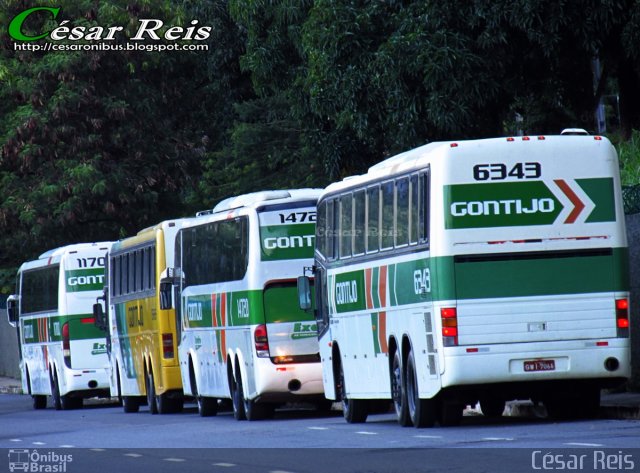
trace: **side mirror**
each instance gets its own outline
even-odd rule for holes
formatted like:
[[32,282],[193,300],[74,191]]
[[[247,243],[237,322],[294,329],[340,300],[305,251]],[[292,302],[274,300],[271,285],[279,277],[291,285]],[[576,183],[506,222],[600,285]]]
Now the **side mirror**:
[[104,299],[103,297],[99,297],[96,302],[93,306],[93,314],[95,321],[94,323],[96,327],[103,331],[107,331],[108,325],[107,321],[107,317],[102,305],[99,301]]
[[[93,306],[94,325],[99,329],[106,332],[108,331],[108,318],[106,308],[107,302],[108,286],[105,286],[103,290],[103,295],[96,298],[96,302]],[[105,306],[103,309],[103,302]]]
[[301,276],[297,278],[298,300],[300,309],[307,311],[311,309],[311,298],[310,281],[309,277],[305,276]]
[[12,295],[7,298],[7,314],[8,322],[12,327],[16,327],[19,317],[18,303],[19,299],[19,295]]

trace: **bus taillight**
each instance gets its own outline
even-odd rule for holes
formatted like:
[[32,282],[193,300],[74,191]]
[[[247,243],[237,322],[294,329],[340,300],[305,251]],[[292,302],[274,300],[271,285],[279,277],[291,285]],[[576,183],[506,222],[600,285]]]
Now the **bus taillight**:
[[458,334],[457,313],[457,309],[454,307],[449,307],[445,308],[441,308],[442,331],[443,347],[458,346]]
[[64,362],[67,367],[71,368],[70,340],[69,326],[69,322],[65,322],[62,327],[62,342]]
[[258,357],[269,357],[269,346],[267,332],[267,328],[265,324],[261,324],[256,327],[254,334],[255,347],[256,351]]
[[174,357],[174,350],[173,337],[171,333],[162,333],[162,338],[163,356],[165,359]]
[[615,301],[616,315],[616,319],[617,337],[629,337],[629,305],[627,297],[622,299],[618,299]]

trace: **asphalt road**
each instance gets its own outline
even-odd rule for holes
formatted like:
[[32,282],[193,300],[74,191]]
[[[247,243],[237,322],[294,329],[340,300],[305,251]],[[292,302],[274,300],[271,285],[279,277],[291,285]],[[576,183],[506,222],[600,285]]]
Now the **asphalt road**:
[[[631,420],[603,420],[556,422],[534,417],[504,417],[494,421],[478,415],[465,417],[459,427],[423,429],[403,428],[396,424],[393,414],[374,415],[364,424],[346,424],[339,411],[324,415],[311,409],[279,410],[273,420],[254,422],[234,420],[231,412],[222,412],[212,418],[200,418],[194,405],[187,405],[182,414],[152,416],[145,406],[136,414],[126,414],[116,405],[94,404],[76,411],[32,410],[29,396],[3,394],[0,398],[0,448],[6,449],[6,472],[22,450],[44,466],[39,471],[85,472],[172,471],[218,471],[227,473],[378,472],[418,472],[439,471],[462,472],[510,472],[565,469],[572,458],[577,462],[582,458],[581,471],[640,471],[640,422]],[[73,456],[72,461],[61,463],[64,454]],[[51,470],[57,460],[59,470]]]

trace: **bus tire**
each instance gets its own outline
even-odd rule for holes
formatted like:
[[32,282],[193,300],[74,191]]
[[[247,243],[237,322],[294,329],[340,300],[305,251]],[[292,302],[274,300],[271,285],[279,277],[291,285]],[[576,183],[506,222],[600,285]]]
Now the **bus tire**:
[[435,425],[437,418],[437,404],[435,399],[420,399],[419,394],[415,361],[413,351],[410,351],[407,359],[406,378],[406,395],[408,415],[412,424],[417,428],[432,427]]
[[196,399],[197,400],[198,412],[201,417],[209,417],[217,415],[218,409],[218,403],[216,398],[201,396],[198,395]]
[[396,349],[393,357],[390,376],[391,382],[391,391],[394,408],[398,423],[404,427],[412,425],[408,410],[405,377],[402,372],[401,353],[399,349]]
[[149,408],[149,412],[153,415],[158,414],[158,406],[156,402],[155,387],[153,375],[152,371],[148,371],[146,377],[146,393],[147,401]]
[[275,411],[275,406],[272,404],[260,403],[253,400],[248,400],[244,399],[244,409],[247,420],[252,421],[262,420],[268,418],[272,417]]
[[156,403],[159,414],[169,414],[181,412],[183,408],[183,397],[178,394],[164,393],[156,396]]
[[246,420],[246,417],[244,401],[244,394],[242,384],[242,380],[240,371],[239,366],[236,366],[236,374],[234,380],[232,384],[232,396],[233,410],[234,418],[239,421],[242,420]]
[[125,413],[135,413],[139,411],[140,404],[139,400],[137,396],[122,396],[122,403],[123,409]]
[[36,410],[46,409],[47,405],[47,396],[45,395],[32,395],[33,407]]
[[498,398],[492,397],[480,398],[480,407],[482,412],[485,417],[493,418],[497,418],[501,417],[505,409],[506,401]]
[[59,387],[57,373],[53,372],[50,377],[51,385],[51,390],[54,410],[62,410],[62,402]]
[[344,371],[340,362],[339,369],[339,385],[337,390],[341,401],[343,412],[343,416],[348,423],[364,423],[368,416],[368,400],[348,398],[346,392]]
[[68,394],[61,396],[61,404],[63,410],[70,410],[79,409],[83,407],[83,398],[79,397],[73,397]]

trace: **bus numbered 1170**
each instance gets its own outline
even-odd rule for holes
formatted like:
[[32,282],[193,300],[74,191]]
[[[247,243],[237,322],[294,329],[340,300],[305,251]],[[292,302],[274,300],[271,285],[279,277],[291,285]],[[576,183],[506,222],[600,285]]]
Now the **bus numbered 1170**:
[[221,202],[211,211],[203,212],[181,229],[176,240],[176,267],[171,278],[164,278],[167,295],[164,299],[169,303],[171,291],[177,290],[179,357],[185,394],[195,396],[201,416],[216,415],[219,399],[231,399],[235,418],[255,420],[271,416],[278,404],[289,402],[313,402],[322,406],[331,407],[324,397],[316,327],[312,314],[300,310],[297,299],[296,278],[303,268],[312,264],[315,234],[316,204],[320,191],[308,189],[257,192],[227,199]]
[[101,242],[70,245],[43,253],[38,259],[22,264],[17,275],[16,294],[9,296],[7,303],[7,312],[10,324],[17,328],[20,348],[20,367],[23,392],[32,395],[34,409],[44,409],[47,405],[47,396],[51,396],[55,410],[81,408],[85,397],[109,397],[109,384],[107,370],[108,363],[105,335],[95,327],[92,312],[93,302],[102,291],[104,283],[106,254],[112,242]]
[[[501,416],[507,400],[528,399],[543,403],[551,417],[587,417],[598,412],[601,388],[618,385],[630,376],[628,254],[616,151],[606,137],[573,135],[520,137],[432,143],[390,158],[370,168],[367,174],[329,185],[319,199],[315,260],[316,311],[326,397],[341,400],[347,422],[364,422],[375,400],[392,400],[399,423],[418,427],[459,424],[465,406],[479,404],[485,416]],[[301,306],[309,307],[306,278],[299,278]]]

